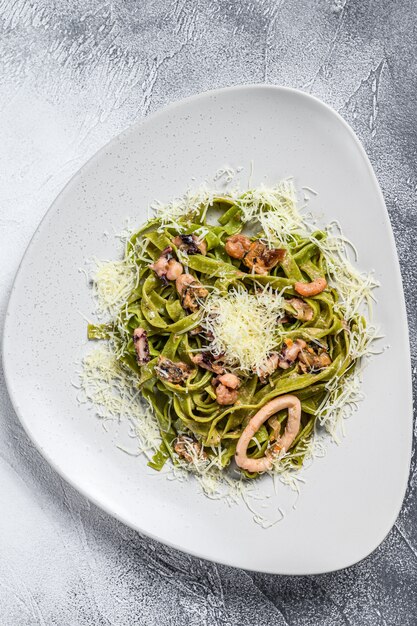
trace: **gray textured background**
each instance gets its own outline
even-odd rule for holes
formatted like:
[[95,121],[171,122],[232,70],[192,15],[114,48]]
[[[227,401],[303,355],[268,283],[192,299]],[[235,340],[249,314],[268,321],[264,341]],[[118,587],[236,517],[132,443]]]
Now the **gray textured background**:
[[[1,35],[0,40],[0,234],[0,312],[3,319],[13,277],[28,241],[52,200],[71,176],[98,148],[127,125],[168,103],[211,88],[249,82],[265,82],[297,87],[315,94],[338,110],[360,137],[373,164],[385,196],[397,242],[406,293],[415,372],[416,366],[416,237],[417,145],[416,6],[413,0],[332,0],[299,1],[180,0],[172,1],[0,0]],[[146,539],[102,513],[63,482],[36,452],[19,425],[1,380],[0,413],[0,626],[71,625],[282,625],[417,625],[417,459],[413,456],[409,487],[399,519],[383,544],[365,561],[343,572],[307,578],[275,577],[245,572],[200,561]]]

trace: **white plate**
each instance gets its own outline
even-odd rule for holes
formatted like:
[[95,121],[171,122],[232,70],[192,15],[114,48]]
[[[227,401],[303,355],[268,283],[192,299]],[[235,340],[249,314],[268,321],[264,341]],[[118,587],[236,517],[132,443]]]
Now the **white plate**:
[[[204,94],[173,105],[125,131],[90,160],[60,194],[33,237],[17,275],[8,309],[4,339],[4,361],[7,383],[16,412],[32,440],[51,465],[77,489],[109,513],[147,535],[192,554],[234,566],[280,574],[312,574],[343,568],[360,560],[378,546],[393,525],[404,496],[409,469],[412,431],[411,391],[407,326],[399,268],[392,233],[381,192],[365,153],[352,131],[334,111],[310,96],[290,89],[264,86],[244,86]],[[170,481],[146,467],[144,459],[127,456],[114,445],[120,436],[116,428],[107,434],[93,414],[76,403],[75,362],[87,351],[86,324],[79,311],[92,318],[94,306],[79,267],[84,267],[86,257],[115,258],[118,248],[116,240],[102,232],[120,232],[127,216],[132,216],[138,225],[146,219],[146,208],[153,199],[167,200],[226,165],[247,166],[252,159],[254,166],[253,183],[270,182],[293,175],[299,184],[309,186],[320,192],[315,206],[322,208],[324,221],[337,219],[358,248],[361,268],[375,270],[380,283],[376,315],[390,347],[367,366],[363,387],[366,397],[347,425],[347,436],[340,446],[331,445],[325,459],[316,461],[307,472],[308,481],[294,510],[287,506],[285,519],[266,531],[254,523],[244,503],[229,507],[224,501],[211,501],[200,494],[195,484]],[[258,483],[261,493],[268,489],[267,479]]]

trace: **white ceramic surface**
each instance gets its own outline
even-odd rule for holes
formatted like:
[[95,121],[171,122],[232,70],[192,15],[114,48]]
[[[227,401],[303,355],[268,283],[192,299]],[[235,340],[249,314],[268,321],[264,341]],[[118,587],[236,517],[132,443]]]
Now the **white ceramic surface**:
[[[281,574],[305,574],[326,572],[353,564],[376,548],[391,528],[400,509],[408,477],[412,435],[411,388],[406,317],[400,275],[393,237],[381,192],[366,155],[352,131],[335,112],[317,100],[293,89],[262,86],[246,86],[207,93],[171,106],[124,132],[93,157],[60,194],[35,234],[20,267],[11,296],[4,333],[4,363],[9,393],[21,422],[40,451],[61,475],[99,506],[137,530],[192,554],[243,568]],[[256,525],[244,504],[232,506],[203,497],[194,483],[176,483],[148,469],[143,459],[127,456],[114,445],[123,436],[117,427],[106,433],[88,408],[78,405],[74,386],[76,363],[88,349],[85,322],[80,313],[93,317],[94,305],[80,270],[88,257],[115,258],[118,248],[117,241],[105,233],[119,232],[128,215],[139,225],[146,217],[148,204],[155,199],[168,200],[225,165],[246,166],[252,160],[254,164],[253,185],[293,175],[299,185],[307,185],[320,192],[311,207],[322,210],[324,222],[336,218],[358,247],[361,268],[374,268],[380,284],[376,316],[390,348],[369,363],[362,388],[367,396],[347,425],[347,437],[340,446],[330,446],[326,458],[316,461],[306,474],[308,481],[294,511],[287,507],[285,518],[266,531]],[[261,493],[268,489],[266,479],[258,484]]]

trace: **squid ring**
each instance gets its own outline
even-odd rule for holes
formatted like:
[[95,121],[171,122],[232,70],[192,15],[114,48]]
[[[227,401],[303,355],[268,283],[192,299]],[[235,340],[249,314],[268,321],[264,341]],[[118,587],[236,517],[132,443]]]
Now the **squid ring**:
[[301,419],[301,404],[298,398],[293,395],[288,394],[275,398],[266,404],[252,417],[242,433],[237,444],[235,456],[235,462],[241,468],[250,472],[264,472],[272,469],[274,458],[270,451],[263,457],[256,459],[247,457],[247,449],[250,442],[253,437],[265,421],[280,410],[288,408],[288,417],[286,427],[284,432],[275,445],[276,449],[280,451],[286,451],[290,447],[299,431]]

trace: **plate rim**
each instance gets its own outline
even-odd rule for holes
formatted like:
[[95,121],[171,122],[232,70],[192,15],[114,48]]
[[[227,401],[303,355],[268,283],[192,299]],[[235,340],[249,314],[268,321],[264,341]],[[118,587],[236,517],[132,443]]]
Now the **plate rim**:
[[113,511],[107,504],[98,500],[89,490],[72,479],[71,475],[60,467],[32,434],[28,423],[20,409],[18,398],[13,389],[12,375],[9,370],[5,347],[12,337],[9,327],[16,292],[18,288],[22,268],[38,234],[57,203],[73,182],[88,165],[125,136],[133,133],[144,124],[156,121],[158,117],[189,103],[228,92],[264,90],[274,92],[285,92],[295,94],[313,102],[326,110],[327,114],[334,116],[347,131],[362,156],[379,201],[385,212],[384,216],[387,220],[392,257],[396,261],[395,269],[402,293],[400,306],[405,322],[401,331],[406,349],[407,375],[403,382],[407,397],[408,413],[410,417],[408,421],[408,429],[409,447],[407,469],[407,479],[403,482],[400,504],[391,511],[390,520],[386,532],[367,548],[366,553],[330,570],[325,567],[303,574],[262,567],[244,568],[250,571],[289,576],[316,575],[339,571],[357,564],[374,552],[385,539],[394,526],[402,507],[408,486],[412,454],[413,410],[413,396],[411,366],[411,357],[408,320],[405,301],[405,294],[397,248],[390,218],[381,188],[369,158],[360,140],[346,120],[332,107],[316,96],[296,88],[272,84],[256,83],[243,84],[207,90],[170,103],[147,116],[134,122],[115,135],[85,161],[69,179],[45,212],[29,241],[18,266],[11,288],[5,313],[2,336],[2,364],[7,391],[14,410],[25,432],[37,451],[48,463],[58,475],[80,494],[104,512],[125,525],[157,542],[198,558],[236,568],[243,568],[226,557],[220,561],[204,554],[204,548],[199,551],[186,548],[171,541],[163,539]]

